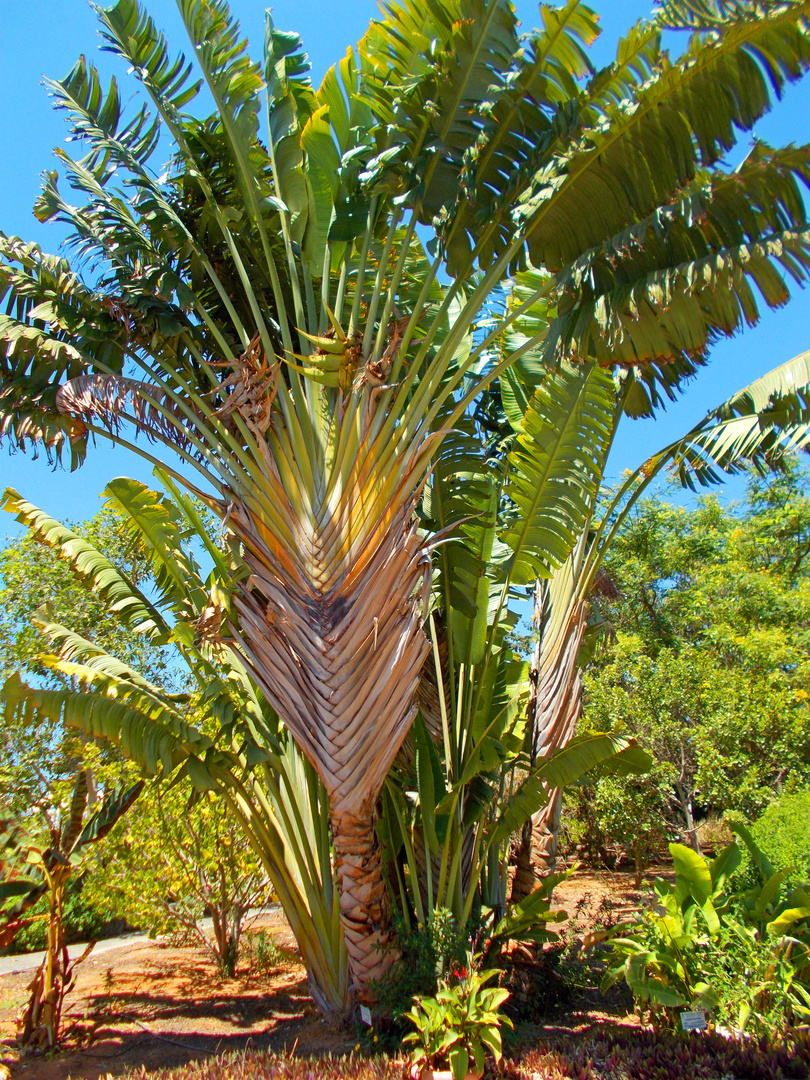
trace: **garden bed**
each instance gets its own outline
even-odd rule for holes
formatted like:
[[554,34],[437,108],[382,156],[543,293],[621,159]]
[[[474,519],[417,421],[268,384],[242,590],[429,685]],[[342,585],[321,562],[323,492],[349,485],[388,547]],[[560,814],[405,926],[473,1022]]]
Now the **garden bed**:
[[[88,960],[78,971],[77,984],[67,1001],[66,1027],[72,1029],[65,1051],[50,1060],[39,1057],[19,1058],[11,1046],[15,1017],[33,973],[0,976],[0,1043],[0,1059],[10,1067],[15,1080],[93,1080],[135,1069],[150,1072],[198,1061],[204,1077],[229,1077],[228,1066],[212,1064],[219,1054],[258,1051],[302,1056],[353,1053],[360,1036],[332,1028],[320,1019],[310,997],[303,968],[290,962],[271,970],[249,971],[243,962],[238,979],[221,979],[212,961],[202,950],[142,941]],[[638,1025],[629,998],[617,993],[606,1003],[596,991],[576,986],[566,996],[550,994],[539,1023],[521,1026],[518,1036],[524,1045],[563,1039],[572,1046],[583,1046],[598,1033]],[[555,893],[555,903],[569,912],[568,937],[573,941],[595,925],[624,917],[639,901],[631,873],[579,873]],[[255,924],[270,930],[280,945],[292,948],[294,941],[280,914],[272,913]],[[373,1036],[361,1041],[364,1052],[374,1050]]]

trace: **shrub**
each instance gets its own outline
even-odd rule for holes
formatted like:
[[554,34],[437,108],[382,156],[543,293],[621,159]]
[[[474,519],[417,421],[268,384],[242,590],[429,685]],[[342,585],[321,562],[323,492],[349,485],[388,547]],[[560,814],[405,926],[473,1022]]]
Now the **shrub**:
[[513,1022],[500,1014],[500,1009],[510,993],[504,988],[485,986],[498,974],[498,970],[478,971],[474,966],[476,959],[470,953],[466,966],[452,973],[452,978],[442,984],[435,997],[418,998],[407,1017],[416,1028],[403,1041],[412,1044],[411,1062],[418,1071],[451,1068],[454,1080],[464,1080],[469,1071],[483,1075],[487,1056],[492,1055],[499,1066],[502,1056],[501,1024],[511,1028]]
[[678,830],[673,828],[667,817],[668,790],[671,785],[671,768],[665,763],[656,763],[648,773],[642,776],[602,776],[565,793],[566,807],[563,818],[569,853],[585,858],[589,862],[617,869],[627,857],[635,863],[637,885],[655,857],[666,849],[667,842],[677,838]]
[[643,874],[653,856],[664,848],[672,833],[665,823],[666,789],[669,783],[668,771],[665,763],[654,767],[646,776],[634,777],[605,776],[599,779],[596,785],[594,807],[597,823],[601,832],[617,841],[632,854],[636,871],[636,886],[640,885]]
[[680,844],[669,845],[675,865],[675,884],[659,878],[639,920],[593,936],[594,941],[610,937],[613,955],[602,983],[604,989],[623,979],[642,1008],[646,1008],[655,1024],[677,1027],[679,1010],[700,1008],[726,1026],[757,1035],[774,1036],[810,1019],[810,890],[786,886],[784,872],[776,872],[743,825],[731,821],[731,829],[746,845],[758,879],[753,887],[732,893],[729,883],[742,858],[736,842],[727,846],[711,861]]
[[623,979],[639,1003],[645,1006],[654,1022],[675,1025],[677,1021],[677,1010],[695,1008],[711,1011],[717,1004],[717,993],[707,977],[707,959],[712,942],[720,932],[718,909],[722,901],[726,875],[739,864],[739,853],[733,844],[729,850],[734,858],[720,856],[711,863],[683,845],[670,844],[675,868],[675,884],[659,877],[654,880],[653,892],[636,924],[618,926],[610,935],[614,955],[602,983],[603,991]]
[[[65,902],[64,915],[65,940],[67,944],[86,942],[100,938],[110,923],[108,913],[100,911],[81,889],[76,889],[68,894]],[[48,902],[44,896],[26,915],[44,916],[32,923],[18,933],[6,951],[10,954],[20,954],[45,950],[46,946]]]
[[752,827],[751,832],[757,844],[778,871],[795,867],[788,879],[789,884],[797,885],[810,877],[810,788],[805,787],[794,791],[787,791],[770,805]]
[[394,1038],[391,1047],[398,1044],[407,1027],[403,1018],[412,1005],[414,997],[436,994],[440,980],[450,971],[463,965],[471,943],[471,933],[459,928],[448,909],[437,909],[432,919],[426,924],[416,924],[408,929],[400,919],[396,925],[398,943],[403,960],[392,968],[377,988],[379,1014],[386,1019],[381,1034]]
[[250,929],[243,934],[241,956],[250,974],[262,974],[286,965],[290,963],[290,952],[281,948],[273,935],[267,929],[261,928],[256,930]]

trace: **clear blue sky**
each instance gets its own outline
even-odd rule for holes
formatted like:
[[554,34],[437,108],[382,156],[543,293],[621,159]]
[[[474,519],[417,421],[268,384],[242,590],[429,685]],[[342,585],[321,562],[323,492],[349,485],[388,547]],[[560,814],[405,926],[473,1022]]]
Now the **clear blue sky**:
[[[0,5],[0,39],[5,43],[0,82],[0,230],[39,242],[44,248],[55,251],[62,236],[55,227],[41,227],[30,213],[43,169],[54,167],[50,151],[64,136],[64,120],[52,110],[41,77],[62,78],[83,52],[106,73],[116,72],[126,84],[124,67],[98,50],[97,21],[86,0],[4,0]],[[715,349],[711,365],[699,374],[680,401],[652,422],[625,422],[609,466],[612,475],[634,465],[695,423],[709,408],[768,369],[810,347],[810,289],[799,293],[782,312],[764,313],[759,326]],[[0,450],[0,480],[59,517],[79,518],[91,515],[99,507],[98,494],[111,477],[124,474],[151,481],[149,467],[129,452],[98,446],[78,473],[51,472],[43,454],[38,460]],[[377,9],[372,0],[284,0],[273,6],[274,21],[281,28],[301,32],[310,54],[316,80],[361,36]],[[757,134],[772,143],[810,142],[810,77],[789,90],[784,99],[757,128]],[[603,34],[594,51],[596,63],[608,63],[620,33],[650,10],[652,0],[593,0],[593,6],[602,12]],[[258,56],[263,36],[264,2],[253,0],[232,0],[231,5]],[[173,0],[148,0],[148,7],[175,47],[184,49],[186,41]],[[525,27],[535,23],[536,6],[520,0],[517,11]],[[14,531],[13,522],[0,522],[0,534]],[[673,52],[682,47],[673,34]]]

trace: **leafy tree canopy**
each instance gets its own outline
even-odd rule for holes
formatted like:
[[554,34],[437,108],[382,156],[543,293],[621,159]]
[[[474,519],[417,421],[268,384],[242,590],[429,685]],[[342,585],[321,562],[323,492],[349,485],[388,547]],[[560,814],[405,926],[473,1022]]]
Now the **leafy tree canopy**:
[[694,509],[674,505],[657,496],[643,502],[617,538],[605,565],[620,594],[609,603],[609,614],[617,632],[636,635],[645,654],[654,659],[663,647],[680,653],[688,646],[698,647],[719,666],[756,673],[802,690],[810,657],[810,472],[793,460],[783,470],[763,478],[752,474],[742,506],[726,508],[715,496],[701,497]]
[[615,642],[591,667],[585,681],[585,723],[598,729],[622,728],[636,736],[656,757],[656,766],[644,781],[617,779],[598,782],[592,805],[599,827],[630,847],[681,833],[692,838],[701,818],[732,808],[752,817],[769,804],[787,780],[810,776],[810,710],[805,686],[810,656],[810,564],[807,559],[810,518],[808,471],[793,460],[781,474],[763,478],[752,476],[742,505],[726,507],[715,497],[701,498],[693,509],[675,505],[658,496],[642,502],[618,535],[606,565],[619,594],[599,602],[616,629]]

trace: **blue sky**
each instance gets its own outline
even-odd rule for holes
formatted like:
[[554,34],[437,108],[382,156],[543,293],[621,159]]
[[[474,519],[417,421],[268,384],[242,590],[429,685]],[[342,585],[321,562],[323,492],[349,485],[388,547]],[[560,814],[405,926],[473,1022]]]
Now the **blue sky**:
[[[64,138],[64,120],[53,111],[41,77],[62,78],[83,52],[107,74],[114,72],[125,82],[125,70],[114,58],[99,52],[96,19],[86,0],[5,0],[0,6],[0,38],[6,43],[0,75],[0,229],[56,250],[62,236],[55,227],[41,227],[30,213],[43,169],[54,167],[50,150]],[[782,312],[764,313],[757,327],[715,349],[710,365],[699,374],[680,400],[654,421],[624,422],[608,470],[614,475],[635,464],[694,424],[711,407],[760,374],[810,347],[810,290],[803,291]],[[43,454],[38,460],[0,450],[0,480],[59,517],[81,518],[93,514],[99,505],[98,495],[111,477],[124,474],[151,481],[149,466],[128,452],[99,445],[79,472],[51,471]],[[377,8],[371,0],[285,0],[273,5],[273,18],[280,28],[298,30],[305,38],[316,80],[361,36]],[[783,101],[757,126],[756,134],[774,144],[810,141],[810,80],[789,89]],[[651,9],[651,0],[594,0],[593,6],[602,13],[603,34],[594,50],[595,63],[609,62],[620,34]],[[231,6],[258,56],[262,44],[265,3],[248,0],[232,0]],[[149,9],[176,48],[186,45],[174,0],[147,0]],[[534,25],[537,7],[522,0],[516,5],[524,27]],[[15,532],[13,522],[0,522],[0,534]],[[673,34],[672,51],[682,47]],[[739,483],[728,489],[737,494]]]

